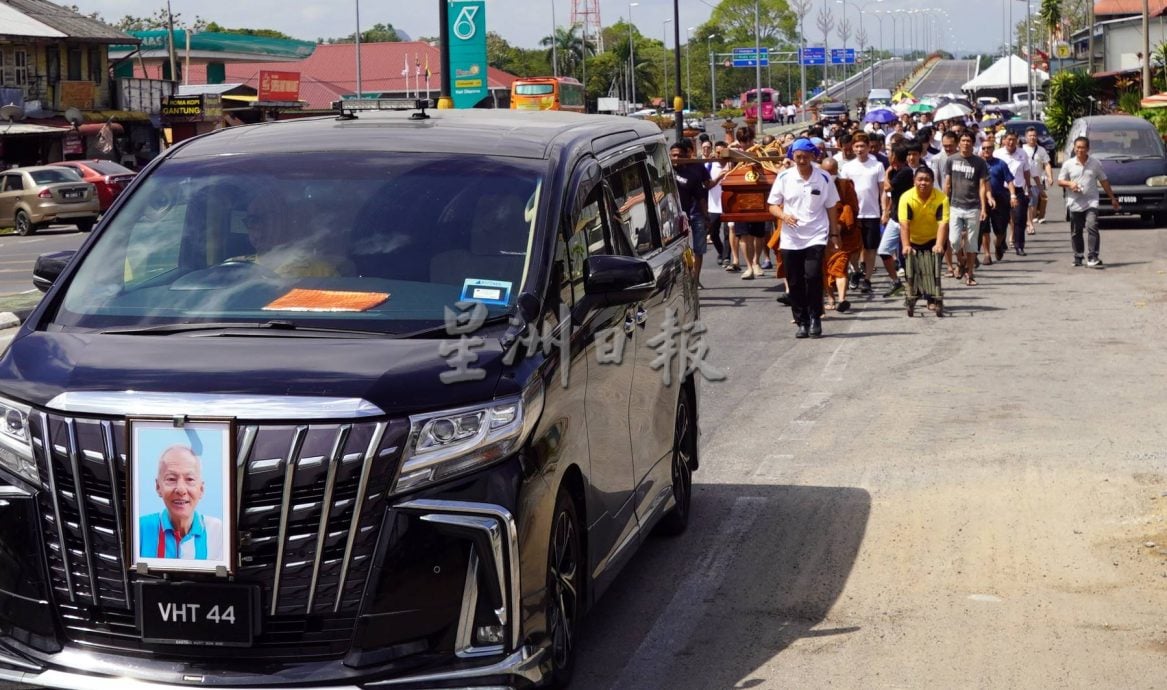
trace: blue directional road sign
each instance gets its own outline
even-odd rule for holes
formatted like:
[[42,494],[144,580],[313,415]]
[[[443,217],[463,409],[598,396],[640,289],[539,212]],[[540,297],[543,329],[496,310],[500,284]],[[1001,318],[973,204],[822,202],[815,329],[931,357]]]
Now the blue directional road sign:
[[851,48],[845,49],[831,49],[830,54],[832,64],[854,64],[856,61],[855,49]]
[[746,48],[733,48],[732,63],[734,67],[767,67],[769,64],[768,47],[760,47],[760,53],[750,46]]
[[816,65],[824,65],[826,62],[825,48],[821,47],[805,47],[800,52],[800,64],[809,66]]

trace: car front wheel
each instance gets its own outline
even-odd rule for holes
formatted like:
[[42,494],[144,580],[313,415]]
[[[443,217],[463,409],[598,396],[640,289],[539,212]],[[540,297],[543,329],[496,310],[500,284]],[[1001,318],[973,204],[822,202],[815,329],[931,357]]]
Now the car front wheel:
[[582,586],[584,574],[582,541],[577,509],[573,499],[566,489],[561,489],[556,501],[548,547],[546,602],[548,635],[550,642],[551,668],[548,678],[548,688],[562,688],[568,686],[574,670],[579,619],[583,606]]
[[22,210],[17,210],[15,217],[15,228],[18,235],[25,236],[35,233],[36,229],[27,213]]
[[77,227],[80,232],[86,233],[90,232],[93,228],[95,224],[95,220],[89,219],[91,220],[85,220],[77,221],[76,224]]

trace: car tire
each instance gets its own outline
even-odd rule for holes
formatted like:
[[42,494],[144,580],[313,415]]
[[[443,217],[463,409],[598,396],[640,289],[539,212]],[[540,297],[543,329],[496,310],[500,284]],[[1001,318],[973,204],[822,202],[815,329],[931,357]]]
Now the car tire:
[[76,225],[79,231],[83,233],[87,233],[93,230],[96,221],[91,219],[89,220],[76,221]]
[[667,536],[675,536],[684,532],[688,526],[691,509],[692,485],[692,474],[697,448],[696,413],[693,400],[689,387],[682,386],[677,405],[672,457],[671,462],[672,487],[674,504],[658,525],[658,533]]
[[1160,211],[1152,214],[1152,223],[1154,227],[1159,228],[1167,227],[1167,212]]
[[546,599],[546,616],[550,663],[546,688],[565,688],[570,683],[576,663],[576,642],[580,628],[579,623],[583,608],[583,586],[585,571],[583,546],[577,507],[571,495],[564,486],[557,496],[548,543]]
[[18,210],[15,215],[15,229],[17,233],[22,236],[33,235],[36,231],[36,227],[32,222],[26,211]]

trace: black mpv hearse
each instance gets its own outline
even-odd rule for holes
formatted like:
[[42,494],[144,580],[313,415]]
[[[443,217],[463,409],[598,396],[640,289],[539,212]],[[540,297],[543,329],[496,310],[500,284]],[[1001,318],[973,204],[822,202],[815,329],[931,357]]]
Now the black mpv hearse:
[[692,473],[697,467],[697,390],[676,340],[699,316],[689,242],[665,141],[657,125],[626,118],[508,111],[390,110],[388,102],[353,102],[336,116],[231,128],[177,145],[136,178],[73,258],[42,264],[37,283],[50,288],[0,361],[0,678],[54,687],[115,689],[130,680],[153,686],[396,688],[563,686],[571,676],[580,615],[605,589],[651,530],[679,533],[688,522]]

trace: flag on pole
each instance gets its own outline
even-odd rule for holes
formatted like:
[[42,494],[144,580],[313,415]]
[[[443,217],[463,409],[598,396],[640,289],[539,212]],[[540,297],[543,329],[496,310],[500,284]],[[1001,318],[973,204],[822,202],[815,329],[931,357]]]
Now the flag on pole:
[[405,79],[406,92],[405,96],[407,99],[410,95],[409,82],[408,76],[409,72],[408,67],[408,57],[407,53],[404,57],[404,66],[401,74]]
[[421,63],[419,54],[415,53],[415,89],[416,97],[420,98]]
[[428,52],[427,54],[425,64],[425,69],[424,71],[425,75],[427,95],[427,100],[430,96],[430,85],[431,71],[428,62]]

